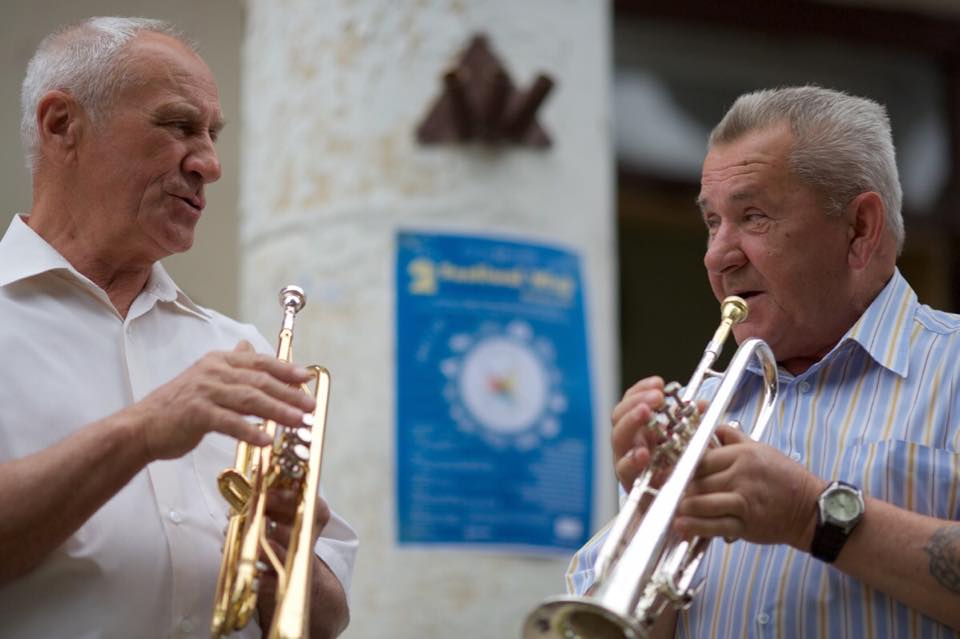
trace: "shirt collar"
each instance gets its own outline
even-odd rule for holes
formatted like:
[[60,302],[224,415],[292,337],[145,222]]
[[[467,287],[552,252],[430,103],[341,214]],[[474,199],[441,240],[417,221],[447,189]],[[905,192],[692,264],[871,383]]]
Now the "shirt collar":
[[909,364],[910,333],[918,306],[917,297],[915,293],[897,268],[893,276],[841,341],[840,346],[849,341],[857,343],[880,365],[903,377],[907,376]]
[[171,303],[181,310],[207,320],[211,319],[210,311],[194,303],[176,284],[160,263],[156,261],[153,265],[151,274],[141,294],[148,294],[154,297],[157,301]]
[[[0,240],[0,288],[15,282],[37,276],[47,272],[60,271],[80,281],[88,288],[92,287],[98,295],[106,296],[102,290],[74,268],[60,253],[27,225],[24,216],[17,214],[13,218],[6,232]],[[158,301],[172,303],[182,310],[208,320],[212,317],[207,310],[193,302],[176,284],[160,263],[158,262],[153,265],[151,274],[141,294],[148,294]]]
[[18,214],[13,217],[6,232],[0,242],[0,287],[49,271],[64,270],[75,272],[69,262],[29,227],[25,222],[25,218]]

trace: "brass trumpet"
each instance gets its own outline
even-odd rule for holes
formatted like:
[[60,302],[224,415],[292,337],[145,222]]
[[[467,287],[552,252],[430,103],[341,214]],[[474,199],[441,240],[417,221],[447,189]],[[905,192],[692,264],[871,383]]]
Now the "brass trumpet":
[[[329,372],[322,367],[314,365],[307,368],[314,374],[313,391],[305,384],[302,389],[315,397],[316,407],[299,428],[286,428],[268,420],[260,427],[273,438],[273,445],[260,448],[238,442],[234,466],[219,473],[218,484],[220,491],[231,507],[211,624],[211,637],[218,638],[242,628],[248,623],[256,608],[260,575],[270,567],[277,572],[276,606],[269,633],[264,635],[272,639],[300,639],[306,635],[309,624],[311,578],[316,506],[330,383]],[[266,516],[267,492],[271,487],[297,491],[298,502],[285,561],[281,562],[266,538]],[[292,361],[294,316],[305,304],[304,291],[296,286],[287,286],[279,293],[284,315],[277,352],[277,359]]]
[[[526,617],[522,639],[642,639],[648,636],[658,618],[668,607],[683,609],[689,606],[701,585],[692,581],[711,539],[681,540],[671,530],[677,507],[705,451],[718,443],[715,433],[750,362],[756,360],[763,377],[762,407],[749,437],[759,441],[772,415],[778,390],[777,364],[769,346],[760,339],[748,339],[740,346],[723,374],[711,369],[734,325],[746,319],[748,308],[745,300],[731,295],[722,302],[722,320],[685,389],[674,381],[665,388],[667,399],[648,424],[661,442],[653,451],[650,464],[636,480],[610,530],[594,566],[596,580],[585,596],[559,596],[544,601]],[[695,400],[706,377],[723,378],[702,416]],[[665,477],[659,489],[652,485],[655,477]]]

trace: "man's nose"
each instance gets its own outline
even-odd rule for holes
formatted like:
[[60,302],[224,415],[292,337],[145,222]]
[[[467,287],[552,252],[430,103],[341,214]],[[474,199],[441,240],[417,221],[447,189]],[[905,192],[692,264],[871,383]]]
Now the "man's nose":
[[739,234],[735,228],[728,224],[721,224],[708,241],[707,249],[704,256],[704,263],[708,273],[720,274],[743,266],[747,260],[741,246]]
[[221,166],[216,148],[212,140],[208,138],[191,151],[184,161],[184,170],[199,175],[204,183],[209,183],[217,181],[221,176]]

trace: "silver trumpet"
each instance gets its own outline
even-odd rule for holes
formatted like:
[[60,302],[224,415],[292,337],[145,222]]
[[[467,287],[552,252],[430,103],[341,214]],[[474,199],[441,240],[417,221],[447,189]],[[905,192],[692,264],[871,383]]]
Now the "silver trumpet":
[[[685,389],[674,381],[664,389],[668,399],[648,424],[661,442],[653,452],[650,464],[636,480],[610,530],[594,566],[596,580],[585,596],[558,596],[544,601],[526,617],[522,639],[642,639],[648,637],[658,618],[667,608],[686,609],[702,585],[692,581],[711,539],[682,540],[671,531],[676,510],[706,449],[718,443],[715,433],[751,360],[756,360],[763,377],[762,406],[749,437],[759,441],[772,415],[778,390],[777,365],[769,346],[760,339],[747,339],[738,349],[724,373],[711,370],[733,326],[747,318],[748,309],[745,300],[731,295],[722,302],[722,320]],[[705,412],[701,415],[695,400],[706,377],[722,378]],[[665,477],[658,489],[653,482]]]

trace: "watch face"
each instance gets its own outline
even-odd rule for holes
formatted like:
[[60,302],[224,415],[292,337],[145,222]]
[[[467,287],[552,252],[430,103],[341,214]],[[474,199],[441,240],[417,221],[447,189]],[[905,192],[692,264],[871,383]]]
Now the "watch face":
[[860,515],[861,511],[861,502],[856,493],[850,490],[841,488],[832,491],[825,496],[825,510],[831,518],[839,522],[844,523],[852,521]]

